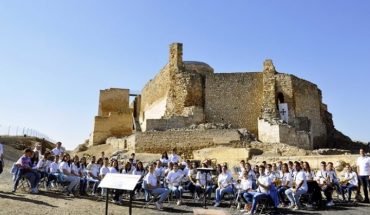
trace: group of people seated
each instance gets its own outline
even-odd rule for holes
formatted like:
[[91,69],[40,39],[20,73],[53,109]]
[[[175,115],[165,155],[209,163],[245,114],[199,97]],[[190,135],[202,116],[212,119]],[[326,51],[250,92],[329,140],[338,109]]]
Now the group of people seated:
[[[63,152],[59,142],[56,148],[42,155],[36,150],[26,149],[23,156],[15,163],[14,192],[16,191],[19,181],[23,177],[30,181],[31,193],[38,193],[38,186],[41,179],[45,181],[47,190],[59,183],[66,184],[65,193],[68,195],[72,194],[87,195],[87,189],[91,189],[91,195],[104,194],[105,190],[98,189],[99,183],[107,173],[140,175],[141,178],[134,190],[135,194],[143,193],[147,202],[151,198],[159,199],[154,203],[158,209],[163,209],[163,202],[170,197],[176,200],[177,205],[183,204],[183,197],[184,191],[189,192],[194,200],[210,200],[214,192],[214,206],[219,207],[223,198],[227,195],[238,203],[238,208],[247,214],[253,214],[262,199],[269,201],[274,207],[281,206],[295,210],[300,209],[303,195],[309,204],[321,201],[322,192],[326,199],[326,206],[334,206],[332,195],[334,191],[338,192],[344,201],[351,201],[353,191],[357,190],[359,183],[358,176],[349,164],[345,165],[345,174],[338,177],[332,162],[321,161],[320,170],[312,171],[308,162],[298,161],[284,163],[280,161],[276,163],[268,164],[264,161],[262,164],[253,166],[249,163],[242,160],[233,173],[226,164],[214,164],[210,159],[200,162],[187,160],[183,161],[174,147],[169,157],[165,151],[159,160],[148,164],[145,169],[142,162],[135,159],[134,152],[126,163],[121,163],[117,160],[106,157],[103,152],[98,159],[92,155],[88,164],[85,156],[80,159],[77,155],[71,158],[69,154]],[[123,191],[117,190],[114,193],[114,203],[122,204]],[[212,172],[202,171],[200,168],[213,168]],[[35,153],[38,153],[38,160],[33,159]]]

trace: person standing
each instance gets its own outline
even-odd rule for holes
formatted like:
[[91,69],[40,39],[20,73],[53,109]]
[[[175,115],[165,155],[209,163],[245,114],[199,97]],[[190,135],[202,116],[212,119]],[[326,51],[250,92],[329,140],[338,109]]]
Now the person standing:
[[363,203],[369,203],[368,190],[369,186],[370,172],[370,159],[367,155],[366,157],[365,151],[364,149],[360,149],[360,152],[359,150],[360,158],[359,156],[356,163],[357,167],[357,172],[359,176],[360,182],[363,188],[364,195],[365,197]]
[[63,154],[64,152],[61,148],[62,143],[61,142],[57,142],[56,144],[56,148],[52,149],[52,151],[51,151],[53,155],[56,155],[61,156],[62,152]]
[[1,142],[0,143],[0,175],[3,171],[4,163],[3,158],[3,154],[4,154],[3,150],[3,146]]

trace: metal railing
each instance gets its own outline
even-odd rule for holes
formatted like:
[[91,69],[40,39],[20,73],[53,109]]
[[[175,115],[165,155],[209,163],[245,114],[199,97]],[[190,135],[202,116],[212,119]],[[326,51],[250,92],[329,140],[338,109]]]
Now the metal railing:
[[20,137],[25,137],[23,136],[30,137],[34,137],[40,139],[44,139],[50,142],[55,143],[55,141],[48,136],[43,133],[38,131],[38,130],[31,128],[23,127],[19,126],[5,125],[0,124],[0,136]]

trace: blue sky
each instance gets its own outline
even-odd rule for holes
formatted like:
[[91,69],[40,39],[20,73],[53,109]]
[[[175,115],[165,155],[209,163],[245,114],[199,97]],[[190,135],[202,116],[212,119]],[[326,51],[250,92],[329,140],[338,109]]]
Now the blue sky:
[[261,70],[263,59],[271,58],[279,72],[290,73],[316,83],[323,92],[323,99],[333,116],[336,128],[357,140],[370,141],[369,81],[370,77],[370,1],[345,1],[341,0],[277,1],[270,0],[240,1],[189,0],[183,1],[168,0],[126,1],[73,1],[19,1],[0,1],[0,125],[16,125],[34,128],[48,135],[53,139],[62,141],[66,147],[71,149],[88,138],[93,126],[93,118],[97,114],[99,90],[112,87],[128,88],[137,91],[164,66],[168,58],[168,45],[173,42],[182,42],[184,46],[184,59],[203,61],[209,64],[218,72],[240,72]]

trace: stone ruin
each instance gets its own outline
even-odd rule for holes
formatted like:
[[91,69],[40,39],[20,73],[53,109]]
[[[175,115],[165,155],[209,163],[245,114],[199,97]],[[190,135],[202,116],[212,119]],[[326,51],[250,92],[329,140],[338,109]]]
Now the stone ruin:
[[[316,85],[293,75],[277,72],[272,61],[268,59],[263,62],[263,70],[255,72],[229,73],[215,73],[213,68],[206,63],[195,61],[183,61],[183,47],[181,43],[174,43],[170,45],[169,61],[152,80],[145,85],[140,94],[131,94],[130,90],[114,88],[100,91],[99,107],[98,116],[95,117],[94,128],[89,141],[89,146],[108,143],[116,145],[120,148],[140,152],[158,153],[176,147],[180,150],[190,152],[194,150],[221,145],[227,145],[237,141],[252,141],[256,139],[266,143],[282,143],[308,150],[338,147],[346,144],[353,149],[352,141],[334,128],[332,116],[328,111],[327,105],[322,102],[322,92]],[[133,102],[129,104],[131,95]]]

